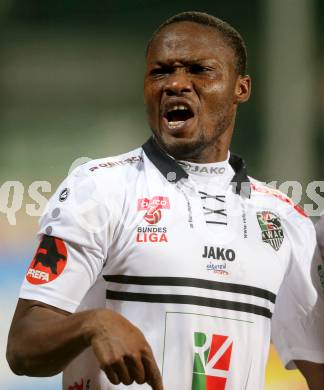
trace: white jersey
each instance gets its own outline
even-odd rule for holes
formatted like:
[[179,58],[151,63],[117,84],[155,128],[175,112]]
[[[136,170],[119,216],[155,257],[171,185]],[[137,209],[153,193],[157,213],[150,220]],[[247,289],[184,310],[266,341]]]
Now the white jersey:
[[[119,312],[142,331],[151,346],[162,375],[165,390],[199,390],[206,389],[229,390],[262,390],[271,335],[285,365],[293,367],[293,360],[300,359],[324,363],[324,321],[316,310],[317,294],[311,280],[311,263],[316,244],[314,227],[308,217],[283,194],[268,188],[247,177],[243,160],[233,155],[223,163],[201,165],[176,161],[165,154],[151,138],[143,147],[117,157],[91,161],[77,168],[62,184],[49,202],[40,223],[41,242],[28,271],[20,293],[21,298],[38,300],[73,313],[97,307],[106,307]],[[126,389],[150,389],[149,385],[111,385],[99,366],[90,347],[69,364],[64,373],[63,390]]]

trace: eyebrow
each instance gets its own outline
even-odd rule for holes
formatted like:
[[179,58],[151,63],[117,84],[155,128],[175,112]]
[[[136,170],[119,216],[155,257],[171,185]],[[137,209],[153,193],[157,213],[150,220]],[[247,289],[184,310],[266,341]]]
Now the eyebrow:
[[[162,61],[157,61],[153,62],[154,65],[165,66],[173,66],[173,62],[180,62],[182,64],[186,66],[194,65],[199,63],[212,61],[213,62],[218,62],[217,60],[209,58],[194,58],[196,59],[184,60],[176,61],[172,60]],[[171,64],[168,62],[172,62],[172,63]]]

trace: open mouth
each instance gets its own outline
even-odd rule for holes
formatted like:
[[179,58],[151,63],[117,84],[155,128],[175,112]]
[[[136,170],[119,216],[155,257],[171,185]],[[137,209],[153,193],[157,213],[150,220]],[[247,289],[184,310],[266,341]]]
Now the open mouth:
[[186,121],[194,117],[194,113],[192,111],[190,107],[182,104],[175,104],[169,108],[166,112],[164,116],[167,122],[170,129],[176,129],[180,128],[184,125]]

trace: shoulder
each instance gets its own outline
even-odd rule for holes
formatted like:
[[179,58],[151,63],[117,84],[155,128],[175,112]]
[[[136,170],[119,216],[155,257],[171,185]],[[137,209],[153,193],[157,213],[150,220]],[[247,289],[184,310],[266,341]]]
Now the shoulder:
[[267,203],[273,207],[277,207],[279,210],[285,214],[295,214],[300,216],[304,219],[309,219],[309,217],[303,209],[302,207],[294,203],[294,201],[282,192],[272,187],[268,186],[263,183],[252,178],[249,178],[251,182],[251,197],[253,198],[260,197],[267,205]]
[[278,190],[265,185],[257,180],[251,179],[251,198],[254,207],[262,207],[261,210],[266,211],[270,211],[273,222],[282,226],[284,233],[288,240],[295,257],[299,259],[303,264],[311,259],[314,253],[316,246],[316,234],[314,225],[312,221],[302,208],[286,195]]
[[251,186],[251,199],[254,204],[262,207],[263,209],[268,208],[279,216],[285,225],[293,230],[300,229],[303,231],[308,230],[312,235],[314,232],[314,225],[309,217],[302,207],[294,203],[294,201],[282,192],[263,183],[252,178],[250,178]]
[[59,206],[60,208],[80,210],[81,206],[85,209],[92,209],[92,204],[115,204],[117,202],[119,207],[123,201],[123,197],[127,189],[132,181],[136,181],[137,175],[133,172],[140,171],[143,159],[141,147],[132,151],[120,155],[92,160],[75,168],[65,179],[59,186],[48,203],[47,208]]
[[101,178],[118,176],[123,175],[127,175],[128,171],[133,171],[137,169],[142,165],[143,161],[143,150],[141,147],[128,152],[114,156],[110,156],[98,159],[91,160],[75,169],[73,172],[75,177],[86,177]]
[[119,172],[117,173],[126,172],[130,169],[138,168],[138,166],[142,164],[143,160],[143,150],[141,147],[119,155],[92,160],[82,166],[89,174],[99,174],[103,175],[105,174],[114,173],[117,171]]
[[129,152],[118,155],[91,160],[86,163],[79,166],[73,170],[71,174],[67,177],[66,181],[71,187],[86,188],[90,187],[98,190],[102,189],[106,193],[113,188],[115,190],[122,190],[123,184],[130,183],[130,181],[136,180],[137,176],[135,172],[139,173],[142,169],[143,161],[143,152],[142,148],[138,148]]
[[108,227],[107,222],[117,224],[122,212],[123,206],[128,189],[131,184],[131,180],[136,181],[138,177],[133,173],[141,167],[143,159],[142,154],[142,149],[138,148],[130,152],[115,156],[92,160],[75,168],[63,181],[49,200],[45,208],[40,221],[41,232],[48,234],[47,226],[51,225],[51,232],[60,231],[60,235],[65,235],[64,231],[80,225],[84,231],[102,231]]

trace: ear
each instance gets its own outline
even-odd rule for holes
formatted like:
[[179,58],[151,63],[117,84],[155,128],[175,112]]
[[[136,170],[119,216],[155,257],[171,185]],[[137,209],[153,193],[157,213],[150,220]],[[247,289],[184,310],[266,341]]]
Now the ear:
[[235,93],[235,102],[239,104],[240,103],[246,102],[249,98],[251,93],[251,79],[249,75],[247,75],[243,76],[239,75],[236,82]]

